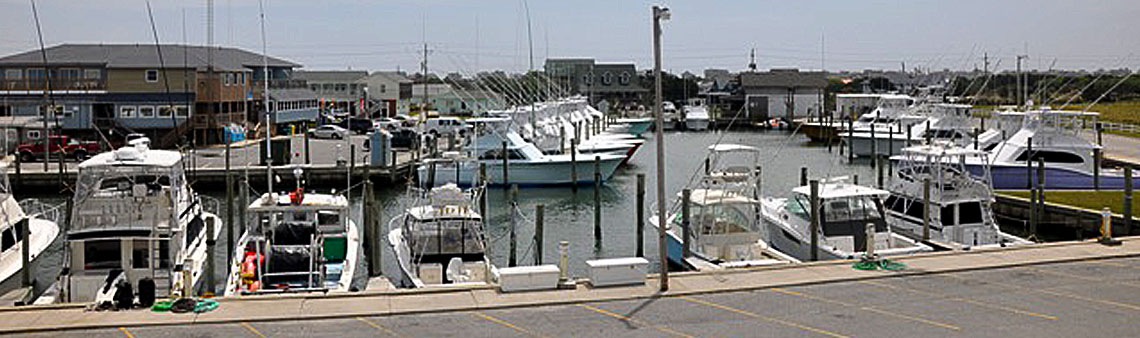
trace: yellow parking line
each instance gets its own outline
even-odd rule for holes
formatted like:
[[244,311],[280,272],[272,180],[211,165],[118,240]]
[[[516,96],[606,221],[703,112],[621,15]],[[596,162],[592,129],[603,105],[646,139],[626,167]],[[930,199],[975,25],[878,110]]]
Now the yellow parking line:
[[1104,265],[1116,267],[1129,268],[1138,268],[1136,267],[1131,265],[1120,263],[1104,261],[1088,261],[1091,263]]
[[249,324],[245,322],[241,322],[240,324],[245,328],[255,335],[261,338],[265,338],[267,337],[255,328]]
[[389,335],[399,337],[403,337],[403,336],[385,327],[367,319],[362,317],[356,317],[356,319],[368,325]]
[[1140,306],[1112,301],[1106,300],[1096,299],[1072,294],[1046,290],[1031,290],[1033,291],[1057,296],[1070,298],[1115,306],[1137,311],[1140,311]]
[[515,325],[505,321],[483,313],[477,312],[473,312],[472,315],[492,322],[515,330],[521,333],[531,336],[538,337],[542,337],[542,336],[531,332]]
[[127,328],[123,327],[119,327],[119,330],[128,338],[135,338],[135,337]]
[[686,296],[680,296],[679,298],[690,302],[711,307],[757,319],[796,328],[810,332],[837,338],[847,338],[848,336],[833,332],[800,324],[788,321],[761,315],[751,312],[699,299]]
[[624,321],[634,323],[638,325],[651,327],[659,331],[681,337],[691,338],[695,336],[673,330],[666,327],[655,325],[626,316],[589,305],[581,304],[577,304],[577,306],[611,317]]
[[993,309],[1002,310],[1018,314],[1051,320],[1057,320],[1058,318],[1054,316],[1008,307],[1002,305],[992,304],[980,301],[958,297],[954,297],[921,290],[871,281],[861,281],[861,283],[896,290],[904,291],[918,294],[926,296],[933,296],[942,297],[948,300],[962,302]]
[[843,306],[852,307],[885,315],[926,324],[955,331],[959,331],[960,327],[953,325],[923,318],[901,314],[868,306],[862,306],[855,304],[829,299],[813,296],[798,292],[778,288],[774,288],[772,291],[819,301]]

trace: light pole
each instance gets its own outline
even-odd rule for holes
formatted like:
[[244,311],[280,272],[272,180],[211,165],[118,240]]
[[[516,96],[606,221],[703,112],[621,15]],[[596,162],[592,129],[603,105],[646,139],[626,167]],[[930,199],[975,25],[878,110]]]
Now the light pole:
[[661,57],[660,44],[661,34],[660,21],[670,19],[671,15],[667,8],[655,6],[652,8],[653,18],[653,42],[654,62],[655,102],[653,107],[655,116],[656,160],[657,173],[656,183],[658,230],[658,240],[659,258],[661,263],[660,272],[660,292],[668,291],[669,286],[668,277],[668,258],[666,238],[666,233],[665,182],[664,146],[663,129],[661,67]]

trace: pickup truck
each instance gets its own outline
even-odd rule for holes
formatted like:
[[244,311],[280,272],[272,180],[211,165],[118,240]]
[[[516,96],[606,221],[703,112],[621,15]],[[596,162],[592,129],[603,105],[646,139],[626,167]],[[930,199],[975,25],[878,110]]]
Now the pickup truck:
[[[102,148],[97,142],[76,140],[64,135],[53,135],[48,140],[50,144],[50,151],[52,156],[57,156],[61,155],[69,157],[79,161],[85,160],[89,156],[101,152]],[[31,162],[44,156],[47,148],[44,144],[44,140],[40,139],[32,142],[19,145],[16,149],[16,153],[22,162]]]

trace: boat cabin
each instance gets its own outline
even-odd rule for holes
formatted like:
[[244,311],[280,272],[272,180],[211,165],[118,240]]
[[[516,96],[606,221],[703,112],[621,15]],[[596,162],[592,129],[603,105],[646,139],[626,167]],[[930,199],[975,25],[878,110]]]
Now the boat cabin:
[[[883,199],[889,195],[887,191],[845,183],[825,183],[820,185],[818,194],[821,210],[819,219],[822,236],[832,245],[848,252],[866,252],[867,243],[866,228],[868,223],[874,223],[875,233],[887,233],[888,228],[884,218]],[[794,196],[785,203],[786,211],[803,221],[811,222],[811,194],[809,185],[793,188]],[[876,236],[876,248],[889,248],[888,237],[884,236]]]
[[348,201],[344,196],[336,195],[314,194],[307,195],[294,193],[288,195],[266,194],[249,206],[250,237],[245,246],[243,261],[254,262],[254,271],[243,271],[242,293],[262,293],[338,289],[343,271],[353,268],[348,264],[355,264],[355,257],[349,257],[351,243],[347,235],[348,227]]

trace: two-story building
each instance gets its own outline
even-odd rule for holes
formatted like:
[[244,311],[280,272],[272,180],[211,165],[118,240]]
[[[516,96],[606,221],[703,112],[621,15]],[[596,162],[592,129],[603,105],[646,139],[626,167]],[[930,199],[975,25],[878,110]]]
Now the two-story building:
[[46,117],[57,122],[63,132],[81,136],[89,136],[136,132],[148,135],[159,145],[169,145],[185,134],[190,134],[201,143],[220,142],[221,128],[233,124],[244,125],[257,119],[249,113],[261,106],[254,101],[260,92],[258,80],[264,78],[264,69],[268,67],[272,79],[288,79],[292,70],[301,65],[270,56],[263,61],[262,55],[234,48],[174,45],[132,44],[65,44],[46,48],[43,52],[36,50],[7,56],[0,58],[0,116],[44,116],[43,111],[49,102],[55,103],[54,113]]
[[392,116],[399,114],[409,115],[414,83],[403,72],[395,71],[375,71],[362,79],[368,91],[368,98],[373,104],[370,111],[373,117]]
[[781,118],[791,121],[792,119],[818,115],[821,110],[827,84],[826,74],[818,71],[800,71],[796,69],[773,69],[766,72],[747,71],[738,74],[737,86],[731,96],[727,98],[732,104],[731,112],[742,108],[743,117],[755,122],[775,118]]
[[364,80],[368,75],[368,71],[298,71],[293,74],[294,79],[305,81],[311,91],[315,93],[320,101],[324,102],[327,108],[343,111],[358,117],[367,117],[361,106],[368,98],[367,84]]
[[544,71],[553,81],[571,92],[571,94],[587,96],[592,104],[596,105],[605,100],[610,107],[623,107],[641,104],[646,98],[649,91],[641,85],[635,65],[631,63],[597,63],[593,59],[583,58],[554,58],[546,60]]
[[471,116],[481,114],[492,109],[501,109],[505,107],[505,102],[503,96],[493,91],[477,89],[465,89],[442,83],[433,83],[425,85],[419,84],[412,86],[412,102],[419,104],[425,101],[425,95],[430,109],[444,115],[459,116]]

